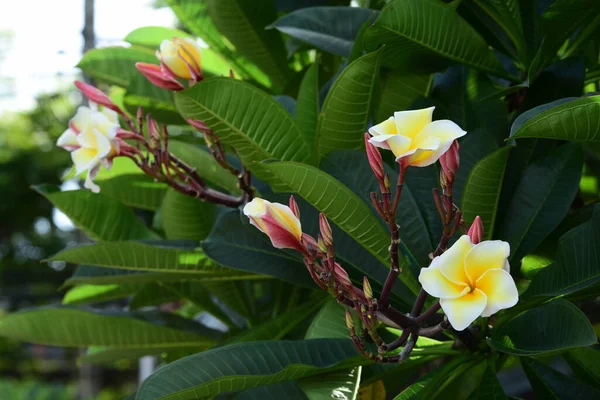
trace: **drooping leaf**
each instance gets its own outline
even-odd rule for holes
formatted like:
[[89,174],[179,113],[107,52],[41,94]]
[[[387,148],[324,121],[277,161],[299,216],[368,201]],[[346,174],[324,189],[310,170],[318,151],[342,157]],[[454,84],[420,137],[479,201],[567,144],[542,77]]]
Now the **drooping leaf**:
[[129,309],[134,310],[150,306],[155,306],[176,301],[182,300],[182,296],[178,296],[174,291],[170,290],[168,286],[160,282],[146,283],[138,289],[132,297],[129,303]]
[[591,142],[600,141],[600,96],[591,96],[567,102],[563,104],[557,105],[528,119],[512,136],[516,139],[523,138],[539,138],[565,140],[583,142]]
[[85,53],[83,57],[77,66],[92,77],[98,81],[119,86],[125,88],[129,85],[132,77],[140,74],[135,67],[135,63],[140,62],[158,64],[159,60],[155,56],[154,52],[145,48],[135,47],[126,48],[124,47],[104,47],[91,50]]
[[88,265],[81,265],[76,270],[72,276],[64,282],[63,287],[83,284],[98,285],[121,284],[144,284],[156,282],[171,282],[190,278],[189,274],[183,273],[179,274],[175,273],[171,273],[151,272],[121,269],[117,268],[107,268]]
[[504,147],[482,159],[473,167],[467,180],[462,198],[462,210],[464,219],[469,227],[477,215],[482,219],[484,230],[484,239],[492,239],[497,212],[498,203],[508,156],[510,151],[510,147]]
[[348,57],[361,26],[376,12],[365,8],[351,7],[310,7],[297,10],[283,16],[270,26],[290,36],[328,52],[344,57]]
[[201,240],[207,237],[210,232],[215,219],[216,207],[214,203],[209,203],[193,197],[187,196],[170,189],[166,194],[162,206],[163,229],[166,235],[167,239],[172,240],[184,239],[185,240]]
[[367,50],[373,50],[385,45],[383,60],[384,65],[395,68],[418,65],[422,72],[434,72],[445,68],[451,62],[459,63],[503,77],[510,77],[483,39],[472,27],[457,14],[455,8],[438,0],[397,0],[389,3],[366,34],[365,43]]
[[[144,314],[102,311],[67,307],[47,307],[20,311],[0,318],[0,336],[8,337],[25,341],[48,345],[68,347],[80,347],[93,345],[108,346],[119,348],[184,347],[196,346],[200,348],[207,348],[215,343],[213,339],[167,326],[162,326],[143,319]],[[168,315],[169,319],[181,321],[173,315]]]
[[499,238],[511,243],[511,259],[518,260],[539,245],[548,234],[554,230],[565,216],[578,189],[578,185],[582,172],[583,156],[580,144],[570,143],[559,147],[546,156],[536,160],[525,169],[508,207],[506,217],[498,233]]
[[299,380],[298,384],[307,396],[309,400],[326,400],[333,399],[356,400],[358,395],[362,367],[358,366],[348,371],[343,371],[310,377]]
[[96,182],[101,189],[102,194],[113,198],[128,206],[136,208],[154,211],[160,207],[166,192],[166,184],[157,182],[152,178],[142,174],[126,174],[116,176],[110,179],[100,180]]
[[314,318],[306,332],[305,339],[332,338],[336,338],[345,339],[349,338],[349,332],[345,322],[345,307],[330,299],[322,307]]
[[95,194],[86,190],[60,192],[58,188],[48,185],[34,187],[36,191],[48,199],[56,207],[68,216],[78,228],[82,229],[91,239],[98,240],[113,241],[131,239],[157,239],[157,235],[148,229],[135,215],[130,209],[116,200],[101,194]]
[[600,397],[600,392],[592,387],[581,383],[576,380],[561,373],[531,358],[524,357],[520,358],[524,370],[533,388],[536,398],[553,399],[562,399],[585,400]]
[[253,162],[272,158],[295,161],[309,161],[313,155],[295,120],[274,98],[246,83],[228,78],[215,77],[207,79],[191,88],[177,93],[175,97],[177,108],[185,118],[199,119],[206,123],[224,143],[233,147],[245,165],[252,169]]
[[317,152],[320,157],[334,150],[361,148],[363,141],[363,135],[366,130],[370,114],[370,110],[374,100],[374,90],[377,81],[381,52],[377,51],[361,57],[346,67],[337,78],[328,93],[319,116],[316,139]]
[[69,305],[73,305],[97,303],[128,297],[129,296],[139,289],[140,285],[120,285],[116,284],[106,285],[94,285],[84,284],[70,289],[63,297],[62,304]]
[[427,95],[431,85],[432,78],[431,74],[408,73],[400,69],[383,69],[380,86],[375,104],[374,122],[379,123],[393,116],[394,112],[407,110],[419,97]]
[[[495,329],[488,341],[490,346],[499,351],[522,356],[540,354],[547,352],[591,345],[598,342],[593,328],[584,313],[572,304],[562,299],[557,299],[538,307],[528,310]],[[531,332],[536,332],[536,335],[531,335]]]
[[580,348],[573,349],[563,355],[563,356],[571,368],[575,373],[578,379],[591,386],[592,386],[600,391],[600,353],[592,348],[586,348],[582,347]]
[[557,255],[553,264],[540,271],[532,281],[525,295],[530,296],[553,296],[571,293],[593,285],[600,280],[600,206],[595,206],[592,218],[588,221],[572,229],[561,237],[558,246]]
[[485,371],[482,379],[476,390],[472,394],[469,398],[469,400],[487,399],[492,400],[507,400],[507,397],[498,379],[492,369],[488,366]]
[[[318,76],[319,66],[316,61],[307,71],[303,78],[302,82],[299,89],[296,107],[296,119],[308,143],[312,146],[314,146],[319,112],[319,87]],[[313,147],[312,151],[315,152]]]
[[[145,381],[138,391],[137,398],[141,400],[178,398],[182,400],[208,396],[282,382],[353,367],[366,361],[357,356],[356,350],[350,340],[330,339],[316,339],[301,341],[275,341],[242,343],[214,349],[180,359],[158,370]],[[198,374],[197,370],[201,367],[204,374]]]

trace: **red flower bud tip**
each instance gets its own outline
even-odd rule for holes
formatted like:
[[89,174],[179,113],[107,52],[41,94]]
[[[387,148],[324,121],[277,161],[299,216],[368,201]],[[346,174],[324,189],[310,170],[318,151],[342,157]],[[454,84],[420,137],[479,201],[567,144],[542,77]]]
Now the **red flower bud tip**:
[[353,290],[354,287],[350,280],[350,279],[346,271],[342,268],[340,264],[336,262],[334,265],[334,278],[337,283],[346,289],[351,290]]
[[333,239],[332,230],[330,225],[326,217],[322,212],[319,216],[319,225],[321,233],[322,236],[324,241],[327,246],[332,246],[333,244]]
[[159,140],[161,139],[160,130],[158,124],[155,120],[151,119],[149,113],[147,116],[147,124],[149,137],[154,140],[160,141]]
[[292,195],[289,200],[289,207],[297,218],[300,218],[300,211],[297,203],[295,200],[294,196]]
[[163,71],[159,65],[152,64],[139,62],[134,65],[153,85],[168,90],[179,91],[184,89],[184,86],[181,84],[171,76],[170,76]]
[[458,141],[455,140],[452,144],[448,151],[445,152],[440,158],[440,162],[442,170],[446,177],[447,184],[453,184],[455,176],[458,170],[460,161],[459,156],[459,146]]
[[207,132],[212,132],[212,131],[203,121],[191,119],[186,119],[186,120],[192,127],[198,131],[206,133]]
[[91,101],[100,105],[108,108],[121,114],[124,112],[115,104],[112,101],[107,95],[100,90],[95,87],[85,83],[81,81],[75,81],[74,83],[77,88]]
[[483,238],[484,229],[482,221],[480,217],[478,216],[477,215],[474,221],[468,231],[468,235],[470,239],[473,244],[477,244],[481,242]]
[[370,137],[371,137],[369,133],[365,133],[364,136],[365,143],[368,159],[370,166],[378,181],[382,182],[384,178],[384,174],[383,163],[381,155],[378,149],[369,141]]

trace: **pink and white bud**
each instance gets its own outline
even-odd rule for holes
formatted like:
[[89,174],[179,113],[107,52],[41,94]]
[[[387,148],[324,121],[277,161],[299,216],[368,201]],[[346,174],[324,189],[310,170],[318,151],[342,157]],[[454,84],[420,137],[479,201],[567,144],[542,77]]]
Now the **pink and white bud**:
[[197,82],[202,79],[201,60],[201,54],[202,50],[197,41],[191,38],[179,38],[175,37],[171,40],[163,40],[160,45],[160,49],[156,54],[157,58],[161,61],[161,65],[165,71],[175,77],[191,80]]
[[251,224],[267,235],[275,248],[289,248],[305,253],[306,249],[302,243],[302,234],[301,223],[289,207],[279,203],[273,203],[260,198],[256,197],[244,206],[243,212],[249,219]]
[[105,107],[114,111],[120,114],[123,114],[123,111],[115,104],[112,101],[105,93],[95,87],[85,83],[81,81],[75,81],[74,84],[83,94],[87,98],[92,102]]
[[378,181],[382,182],[384,178],[384,171],[382,157],[379,151],[370,141],[371,137],[369,133],[365,133],[364,136],[366,151],[368,159],[370,166]]
[[289,207],[297,218],[300,218],[300,211],[297,203],[295,200],[294,196],[292,195],[289,200]]
[[476,217],[468,231],[468,235],[470,239],[473,244],[477,244],[481,242],[483,238],[484,229],[482,221],[480,217],[476,215]]
[[439,159],[441,164],[442,170],[446,177],[447,184],[453,184],[454,180],[459,167],[460,160],[459,153],[459,146],[458,141],[455,140],[450,147]]
[[204,132],[204,133],[208,132],[212,132],[212,131],[203,121],[192,119],[186,119],[187,122],[195,129],[200,132]]
[[163,71],[163,69],[158,65],[146,63],[139,62],[134,65],[153,85],[168,90],[179,91],[185,89],[184,86],[171,76]]
[[335,282],[336,282],[343,287],[348,290],[353,291],[354,287],[350,279],[348,274],[340,264],[336,262],[334,265],[334,269],[333,274]]
[[326,217],[323,213],[320,213],[319,218],[319,223],[320,231],[324,241],[327,246],[332,246],[333,244],[333,236],[331,227]]

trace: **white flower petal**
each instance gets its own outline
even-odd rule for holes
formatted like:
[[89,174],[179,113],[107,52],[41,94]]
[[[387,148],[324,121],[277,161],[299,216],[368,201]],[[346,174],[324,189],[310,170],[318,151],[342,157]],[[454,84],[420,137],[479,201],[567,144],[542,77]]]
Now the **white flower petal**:
[[485,273],[489,270],[496,269],[504,270],[507,259],[510,253],[510,247],[509,243],[499,240],[490,240],[488,241],[484,241],[474,246],[465,258],[465,270],[471,284],[473,284]]
[[92,111],[89,107],[83,106],[79,106],[74,117],[70,120],[69,124],[75,132],[79,132],[85,128],[89,124],[92,113]]
[[449,280],[457,284],[468,285],[469,281],[465,271],[465,256],[472,250],[473,246],[468,235],[463,235],[445,252],[436,258],[440,266],[440,272]]
[[100,191],[100,187],[96,184],[93,181],[98,171],[99,167],[99,165],[98,165],[88,171],[85,182],[84,183],[84,187],[90,190],[94,193],[99,193]]
[[[425,167],[435,163],[451,146],[452,142],[448,143],[443,143],[439,142],[435,150],[418,150],[413,157],[410,158],[409,164],[416,167]],[[428,144],[433,143],[429,142]]]
[[482,291],[477,289],[458,298],[450,299],[440,299],[440,304],[450,323],[455,330],[460,331],[465,329],[482,314],[487,304],[487,295]]
[[441,143],[451,142],[465,135],[467,132],[463,130],[455,123],[449,120],[438,120],[432,122],[423,128],[414,139],[415,143],[415,146],[421,148],[420,142],[426,140],[431,137],[436,137],[440,139]]
[[466,285],[460,285],[452,282],[445,277],[440,271],[439,257],[436,257],[428,268],[422,268],[418,278],[424,290],[430,295],[439,298],[456,298],[461,296],[470,290]]
[[395,125],[394,118],[390,117],[389,119],[382,122],[369,128],[369,134],[375,137],[382,135],[395,135],[398,133]]
[[80,148],[70,153],[71,157],[76,169],[76,173],[77,175],[83,172],[91,169],[99,163],[99,159],[95,150],[86,148]]
[[435,107],[431,107],[424,109],[403,111],[394,113],[394,118],[396,125],[397,132],[412,139],[416,137],[420,131],[432,121],[432,115]]
[[77,134],[73,130],[69,128],[58,138],[57,142],[57,146],[61,147],[68,150],[74,150],[80,147],[79,143],[77,140]]
[[484,318],[492,315],[500,310],[510,308],[517,304],[518,300],[518,291],[515,283],[511,275],[503,269],[493,269],[484,273],[476,282],[476,288],[485,293],[488,299],[487,305],[482,314]]

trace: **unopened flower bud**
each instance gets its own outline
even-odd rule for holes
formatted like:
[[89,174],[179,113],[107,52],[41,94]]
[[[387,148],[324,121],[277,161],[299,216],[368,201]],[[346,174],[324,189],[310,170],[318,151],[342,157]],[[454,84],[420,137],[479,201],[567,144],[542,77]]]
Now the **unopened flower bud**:
[[244,206],[243,213],[249,217],[250,223],[268,236],[273,246],[277,248],[289,248],[297,250],[301,252],[306,252],[302,242],[302,231],[300,222],[289,207],[278,203],[272,203],[260,198],[256,197]]
[[391,183],[388,175],[386,174],[384,177],[384,185],[385,189],[389,191],[391,187]]
[[178,78],[198,81],[202,79],[201,62],[201,49],[198,43],[193,38],[178,38],[176,37],[171,40],[163,40],[160,45],[160,49],[156,54],[165,72],[173,75]]
[[203,121],[194,119],[186,119],[186,120],[192,127],[198,131],[206,133],[207,132],[212,132],[212,131]]
[[184,86],[171,76],[164,72],[161,66],[153,64],[139,62],[134,65],[154,86],[168,90],[179,91],[185,89]]
[[442,172],[445,176],[446,180],[446,184],[452,184],[454,180],[459,167],[460,160],[459,155],[459,146],[458,141],[454,140],[448,151],[447,151],[439,158],[442,169]]
[[336,282],[343,287],[348,290],[353,290],[354,286],[350,280],[349,276],[346,271],[342,268],[340,264],[336,262],[334,265],[334,277]]
[[100,90],[95,87],[85,83],[81,81],[75,81],[74,83],[77,88],[91,101],[112,110],[122,114],[122,110],[115,104],[112,101],[107,95]]
[[297,218],[300,218],[300,211],[297,203],[295,200],[294,196],[292,195],[289,200],[289,207]]
[[373,293],[372,288],[369,281],[367,277],[365,277],[367,276],[363,277],[363,291],[365,296],[367,300],[371,300],[373,297]]
[[306,246],[308,250],[317,250],[318,248],[318,244],[316,240],[311,236],[305,233],[302,233],[302,243]]
[[345,319],[346,325],[350,331],[354,329],[354,324],[352,316],[349,310],[345,310]]
[[321,235],[319,233],[318,238],[317,245],[320,251],[324,253],[327,253],[327,247]]
[[330,225],[326,217],[322,212],[319,216],[319,221],[320,231],[324,241],[327,246],[332,246],[333,244],[333,239],[332,230]]
[[481,242],[483,238],[484,229],[482,221],[480,217],[476,215],[476,217],[468,231],[468,235],[470,239],[473,244],[477,244]]
[[370,137],[369,133],[365,133],[364,137],[365,141],[366,151],[369,163],[372,170],[378,181],[381,182],[384,178],[384,171],[382,158],[380,153],[378,149],[369,141]]

